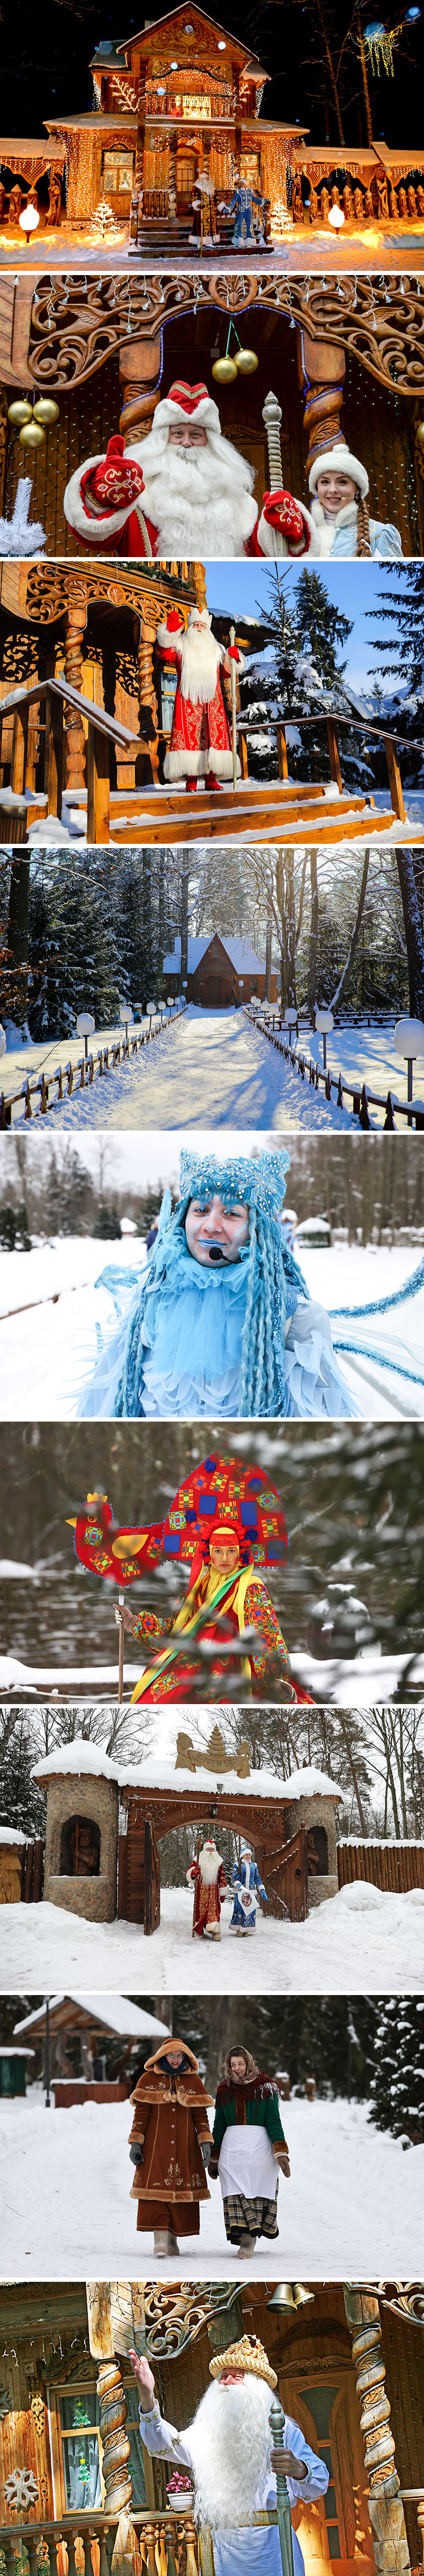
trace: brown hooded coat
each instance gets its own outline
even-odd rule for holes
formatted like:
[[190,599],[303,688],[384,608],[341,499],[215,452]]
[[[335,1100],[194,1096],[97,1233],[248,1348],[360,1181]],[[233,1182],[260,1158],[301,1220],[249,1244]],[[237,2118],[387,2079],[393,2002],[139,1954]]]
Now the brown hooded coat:
[[135,2113],[129,2143],[143,2145],[143,2164],[136,2166],[130,2196],[137,2200],[137,2228],[139,2232],[161,2227],[177,2229],[180,2234],[197,2235],[200,2229],[199,2203],[210,2197],[201,2152],[201,2141],[211,2141],[207,2112],[212,2100],[205,2090],[194,2053],[184,2045],[184,2055],[189,2064],[171,2074],[163,2064],[169,2052],[169,2040],[164,2042],[148,2061],[131,2098]]

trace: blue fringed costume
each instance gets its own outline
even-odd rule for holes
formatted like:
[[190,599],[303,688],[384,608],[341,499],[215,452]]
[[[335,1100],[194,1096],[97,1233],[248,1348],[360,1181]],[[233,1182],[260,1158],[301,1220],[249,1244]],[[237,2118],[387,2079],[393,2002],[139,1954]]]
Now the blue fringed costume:
[[[301,1271],[279,1223],[290,1156],[284,1148],[274,1153],[260,1152],[257,1158],[236,1157],[222,1164],[213,1156],[184,1151],[180,1159],[180,1194],[174,1215],[169,1191],[165,1194],[153,1255],[142,1277],[115,1269],[102,1274],[103,1284],[111,1289],[121,1321],[111,1337],[100,1343],[97,1362],[78,1409],[84,1418],[276,1418],[351,1418],[358,1411],[335,1358],[326,1311],[311,1298]],[[239,1254],[218,1268],[203,1267],[189,1251],[185,1223],[192,1198],[205,1208],[216,1193],[227,1210],[241,1204],[249,1210],[249,1239]]]
[[240,1860],[235,1864],[232,1874],[232,1885],[234,1892],[234,1905],[229,1929],[241,1935],[254,1933],[256,1926],[256,1910],[258,1896],[267,1904],[268,1900],[264,1885],[260,1878],[256,1862],[252,1858],[251,1847],[242,1842]]

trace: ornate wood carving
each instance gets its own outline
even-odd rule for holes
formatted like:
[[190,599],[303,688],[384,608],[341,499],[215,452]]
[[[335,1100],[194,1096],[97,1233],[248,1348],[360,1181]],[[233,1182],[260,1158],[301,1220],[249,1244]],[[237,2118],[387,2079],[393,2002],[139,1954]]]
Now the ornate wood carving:
[[349,273],[336,279],[269,276],[227,272],[202,277],[186,272],[177,276],[129,275],[97,277],[39,277],[34,294],[29,342],[27,380],[41,389],[65,390],[91,376],[127,339],[154,339],[164,321],[207,308],[225,313],[246,314],[254,304],[289,317],[315,340],[327,340],[350,351],[381,385],[413,397],[424,389],[424,294],[418,277],[378,279]]
[[212,1771],[215,1777],[224,1777],[227,1772],[235,1772],[238,1777],[250,1778],[249,1746],[246,1740],[230,1754],[226,1752],[220,1728],[216,1722],[213,1728],[207,1748],[195,1748],[190,1736],[180,1731],[177,1738],[176,1770],[183,1768],[195,1773],[197,1769],[206,1769]]
[[147,574],[123,563],[118,576],[90,560],[74,571],[65,564],[40,561],[30,565],[27,576],[25,611],[27,618],[42,625],[52,625],[64,612],[77,623],[85,624],[87,608],[90,601],[104,601],[115,607],[129,607],[146,628],[153,641],[158,620],[163,618],[169,605],[177,600],[186,615],[198,599],[197,565],[190,566],[190,576],[169,573],[168,567],[157,564]]
[[410,2565],[405,2521],[395,2461],[395,2443],[390,2428],[390,2405],[385,2386],[385,2365],[381,2351],[382,2332],[378,2296],[345,2285],[344,2292],[346,2314],[352,2337],[352,2352],[355,2365],[367,2478],[369,2482],[369,2513],[373,2532],[376,2566],[380,2576],[389,2576],[389,2571],[396,2567],[397,2576],[408,2576]]

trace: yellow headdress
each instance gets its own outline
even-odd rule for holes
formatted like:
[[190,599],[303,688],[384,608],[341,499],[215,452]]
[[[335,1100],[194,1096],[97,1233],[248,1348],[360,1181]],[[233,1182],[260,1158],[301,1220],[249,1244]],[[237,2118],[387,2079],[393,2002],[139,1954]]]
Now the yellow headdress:
[[217,2353],[209,2365],[210,2375],[214,2378],[219,2378],[229,2369],[237,2369],[245,2375],[253,2375],[267,2382],[273,2392],[278,2386],[277,2376],[271,2366],[264,2348],[259,2340],[246,2334],[239,2342],[228,2347],[226,2351]]

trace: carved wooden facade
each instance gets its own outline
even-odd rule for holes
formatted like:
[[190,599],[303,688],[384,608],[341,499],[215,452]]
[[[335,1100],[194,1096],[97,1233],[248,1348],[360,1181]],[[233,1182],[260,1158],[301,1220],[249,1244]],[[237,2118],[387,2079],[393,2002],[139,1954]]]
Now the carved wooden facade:
[[[0,279],[0,383],[3,387],[3,442],[8,517],[12,509],[23,458],[17,434],[7,423],[7,404],[16,389],[52,394],[59,404],[60,420],[34,458],[32,510],[46,528],[48,553],[71,553],[75,546],[63,514],[63,493],[70,474],[87,455],[103,453],[110,433],[120,425],[130,442],[150,429],[157,401],[177,373],[206,377],[218,399],[223,433],[235,442],[255,469],[255,490],[259,505],[269,477],[262,409],[271,383],[282,408],[281,440],[283,473],[287,488],[306,495],[308,452],[313,451],[315,421],[330,441],[339,422],[367,467],[374,514],[398,525],[405,554],[421,552],[424,538],[424,450],[419,432],[424,410],[424,290],[420,278],[377,280],[347,275],[339,280],[271,277],[260,274],[167,278],[118,276],[80,278],[51,275]],[[230,314],[234,315],[241,340],[252,343],[259,361],[256,375],[225,388],[212,385],[212,344],[225,345]]]
[[[75,572],[58,564],[5,562],[0,575],[0,701],[19,684],[61,675],[79,695],[117,719],[139,740],[139,754],[133,744],[116,750],[116,786],[131,789],[157,768],[157,747],[162,728],[155,686],[154,659],[157,623],[177,601],[187,624],[190,608],[204,600],[204,575],[202,566],[150,566],[148,579],[138,568],[122,564],[117,575],[87,558]],[[25,756],[25,776],[19,777],[20,744],[14,717],[6,715],[0,729],[0,784],[41,789],[44,784],[46,744],[35,705]],[[65,784],[75,791],[85,787],[87,726],[79,706],[68,703],[65,724]]]
[[[15,2548],[20,2527],[35,2559],[35,2544],[45,2532],[51,2576],[64,2565],[58,2554],[61,2535],[67,2543],[72,2574],[74,2537],[86,2546],[86,2566],[97,2570],[106,2535],[103,2507],[71,2509],[65,2454],[79,2427],[80,2450],[94,2444],[103,2409],[108,2446],[106,2463],[111,2542],[120,2480],[132,2485],[132,2511],[148,2570],[155,2567],[155,2545],[150,2552],[148,2513],[161,2520],[165,2500],[164,2469],[144,2456],[145,2509],[137,2509],[138,2433],[134,2410],[134,2382],[127,2357],[134,2331],[151,2356],[161,2409],[181,2428],[190,2421],[208,2383],[210,2354],[244,2332],[258,2334],[277,2373],[282,2406],[297,2420],[314,2450],[323,2452],[330,2469],[328,2496],[310,2507],[297,2506],[295,2520],[308,2576],[337,2559],[341,2576],[374,2576],[374,2567],[419,2570],[422,2557],[418,2496],[423,2491],[422,2428],[424,2409],[424,2300],[418,2284],[315,2285],[308,2305],[273,2306],[274,2281],[237,2284],[117,2284],[88,2284],[89,2331],[85,2285],[3,2287],[0,2300],[2,2347],[0,2405],[0,2540]],[[22,2469],[35,2480],[36,2496],[19,2514],[5,2496],[7,2478]],[[197,2554],[190,2564],[196,2576]]]

